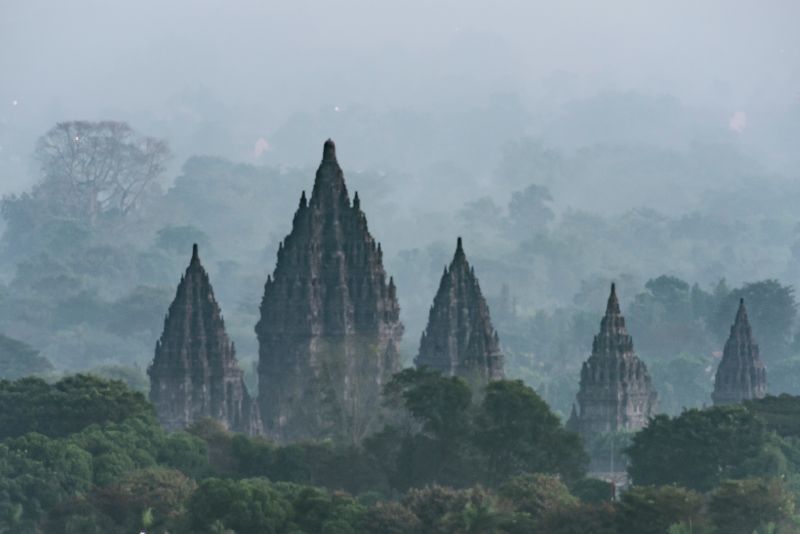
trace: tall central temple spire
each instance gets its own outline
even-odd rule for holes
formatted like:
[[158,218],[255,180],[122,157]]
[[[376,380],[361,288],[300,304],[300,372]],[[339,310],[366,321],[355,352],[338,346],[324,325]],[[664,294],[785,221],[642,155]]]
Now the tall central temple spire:
[[760,358],[759,349],[754,339],[743,299],[740,299],[739,307],[727,341],[724,348],[723,356],[716,373],[714,390],[712,398],[715,405],[732,404],[755,398],[763,398],[766,394],[766,372],[764,364]]
[[351,204],[333,141],[329,140],[324,144],[322,161],[317,171],[311,197],[307,202],[304,193],[294,216],[292,230],[279,247],[277,265],[273,274],[266,282],[256,331],[259,341],[259,399],[266,434],[281,441],[335,437],[356,441],[365,435],[374,424],[382,386],[400,366],[398,347],[403,331],[394,283],[383,270],[381,246],[371,237],[357,193]]

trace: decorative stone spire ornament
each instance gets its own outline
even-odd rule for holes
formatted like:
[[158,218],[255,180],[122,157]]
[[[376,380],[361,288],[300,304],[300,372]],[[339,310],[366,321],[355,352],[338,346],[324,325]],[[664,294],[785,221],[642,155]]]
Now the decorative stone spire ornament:
[[415,360],[417,367],[425,366],[449,376],[461,376],[474,385],[485,385],[488,381],[504,378],[503,357],[499,347],[499,337],[492,325],[488,306],[482,294],[478,280],[465,255],[461,238],[459,236],[455,253],[449,268],[445,267],[429,316],[427,327],[421,338],[419,352]]
[[213,418],[223,423],[228,429],[254,435],[260,433],[261,423],[256,404],[250,399],[236,358],[234,345],[227,336],[223,319],[207,274],[200,261],[197,244],[193,248],[191,261],[179,285],[165,320],[163,333],[156,345],[154,360],[148,369],[151,383],[150,396],[160,422],[167,430],[179,430],[202,418]]
[[605,315],[601,321],[600,331],[594,338],[591,356],[582,365],[579,391],[577,395],[577,411],[573,406],[573,412],[567,426],[587,438],[604,432],[635,431],[645,426],[656,409],[657,395],[653,387],[646,366],[635,354],[632,338],[627,331],[613,283]]
[[279,248],[276,269],[266,283],[256,330],[259,342],[259,401],[266,435],[283,442],[331,437],[356,442],[375,427],[382,386],[400,367],[399,344],[403,331],[393,279],[388,281],[382,262],[382,252],[369,232],[360,199],[356,197],[351,205],[342,170],[337,161],[334,142],[328,139],[324,144],[322,161],[317,171],[312,193],[307,203],[302,200],[293,220],[292,230]]
[[759,349],[753,337],[746,310],[744,300],[740,299],[739,307],[727,341],[724,348],[723,355],[716,373],[714,390],[712,397],[714,405],[720,405],[740,403],[745,400],[763,398],[766,394],[766,372],[764,364],[760,358]]

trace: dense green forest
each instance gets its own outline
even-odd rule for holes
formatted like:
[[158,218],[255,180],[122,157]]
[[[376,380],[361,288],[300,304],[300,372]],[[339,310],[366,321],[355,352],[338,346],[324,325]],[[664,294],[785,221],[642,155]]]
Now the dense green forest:
[[586,455],[576,435],[566,432],[541,398],[519,381],[494,381],[478,399],[463,380],[409,369],[397,375],[384,394],[388,420],[383,430],[356,447],[324,442],[278,446],[266,440],[228,433],[212,420],[200,421],[184,432],[166,433],[157,425],[150,403],[122,382],[75,374],[51,384],[35,377],[0,383],[0,528],[3,532],[94,533],[128,532],[345,533],[655,533],[739,533],[798,532],[800,518],[794,516],[800,489],[800,398],[772,397],[738,406],[688,411],[677,417],[659,416],[632,440],[629,472],[635,485],[614,501],[610,483],[585,477]]

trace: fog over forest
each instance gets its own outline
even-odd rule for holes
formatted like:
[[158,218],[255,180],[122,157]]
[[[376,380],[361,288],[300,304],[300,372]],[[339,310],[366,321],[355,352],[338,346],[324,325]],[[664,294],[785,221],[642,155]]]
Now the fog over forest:
[[[800,532],[800,131],[800,2],[793,0],[558,1],[194,0],[111,2],[104,0],[2,0],[0,4],[0,532],[338,532],[486,532],[736,534]],[[453,369],[441,375],[420,364],[436,352],[434,301],[442,307],[440,337],[450,342],[463,333],[471,342],[455,359],[481,354],[480,379]],[[620,384],[615,423],[591,429],[594,408],[601,424],[614,412],[587,392],[592,381]],[[749,394],[733,397],[721,375],[745,382]],[[173,370],[178,389],[158,383]],[[224,412],[210,414],[209,404],[223,398]],[[740,366],[714,377],[724,360]],[[166,421],[172,406],[187,420]]]
[[[588,351],[610,280],[618,281],[624,309],[637,301],[641,307],[629,311],[632,332],[644,359],[688,356],[706,359],[721,348],[729,319],[712,329],[702,317],[672,317],[695,324],[694,341],[670,348],[649,331],[656,319],[644,284],[663,275],[676,278],[688,304],[690,286],[724,293],[760,280],[775,280],[789,291],[800,278],[800,228],[795,212],[800,198],[800,49],[795,38],[796,2],[692,2],[603,4],[507,2],[490,7],[481,2],[418,2],[393,5],[358,0],[329,4],[309,2],[135,2],[5,2],[0,19],[0,191],[8,199],[28,192],[42,175],[33,155],[37,139],[57,122],[73,120],[124,120],[142,134],[165,140],[173,154],[159,180],[162,195],[147,208],[157,214],[91,239],[138,254],[160,253],[149,272],[64,266],[79,282],[74,295],[38,295],[35,299],[85,298],[94,311],[135,296],[136,287],[163,293],[157,305],[165,306],[186,260],[188,244],[158,249],[158,231],[176,227],[201,237],[204,255],[241,359],[254,362],[257,347],[252,332],[264,277],[273,270],[278,242],[286,235],[301,191],[310,189],[323,140],[334,138],[350,192],[359,191],[373,235],[382,243],[387,271],[395,276],[406,330],[403,345],[406,360],[413,358],[440,272],[459,234],[480,278],[515,374],[539,386],[563,372],[560,401],[550,398],[563,413],[576,388],[574,372]],[[161,320],[144,320],[141,332],[103,332],[99,342],[92,317],[52,323],[47,336],[6,310],[0,329],[32,345],[62,370],[113,364],[146,367]],[[8,294],[30,299],[35,271],[18,265],[58,253],[42,239],[14,235],[7,215],[0,272]],[[775,363],[800,355],[790,348],[797,328],[793,301],[786,331],[756,333],[763,344],[776,343]],[[68,256],[72,247],[57,238]]]

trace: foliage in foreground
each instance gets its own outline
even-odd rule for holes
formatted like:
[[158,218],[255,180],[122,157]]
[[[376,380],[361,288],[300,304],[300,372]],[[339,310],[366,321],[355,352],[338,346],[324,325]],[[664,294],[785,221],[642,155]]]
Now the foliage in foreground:
[[[392,428],[366,448],[323,442],[278,446],[264,439],[231,434],[212,421],[199,422],[186,432],[166,433],[156,423],[148,402],[121,383],[78,374],[51,385],[34,378],[0,383],[0,399],[5,399],[5,437],[0,442],[0,532],[39,533],[263,533],[509,533],[547,532],[556,534],[701,533],[797,532],[792,464],[786,464],[788,479],[770,476],[764,462],[751,463],[743,473],[732,469],[721,476],[742,478],[715,481],[703,492],[670,484],[637,486],[623,493],[619,502],[610,501],[611,487],[600,481],[584,478],[566,465],[584,458],[579,452],[568,450],[573,442],[536,394],[518,382],[497,382],[486,389],[475,403],[466,384],[425,371],[411,371],[399,374],[389,391],[399,401]],[[793,410],[790,398],[759,404],[759,412],[776,415],[765,418],[740,407],[689,415],[681,424],[702,438],[716,427],[718,433],[759,429],[769,439],[788,439],[793,430],[784,417]],[[425,472],[429,453],[445,463],[440,470]],[[61,421],[49,428],[44,422],[60,417]],[[401,436],[391,449],[389,435]],[[746,441],[731,444],[750,451]],[[413,474],[398,479],[402,468]],[[731,452],[730,461],[739,463],[740,457]]]

